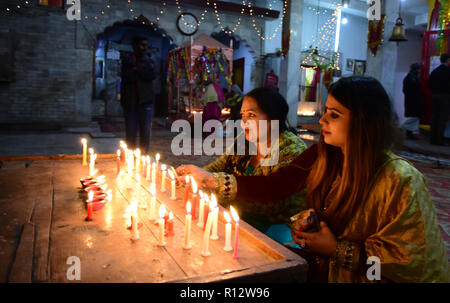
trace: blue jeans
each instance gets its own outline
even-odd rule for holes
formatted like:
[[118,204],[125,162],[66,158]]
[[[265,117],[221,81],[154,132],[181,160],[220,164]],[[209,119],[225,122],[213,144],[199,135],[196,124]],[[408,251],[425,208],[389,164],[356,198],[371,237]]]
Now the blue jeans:
[[128,148],[133,149],[138,147],[136,143],[139,130],[139,146],[142,155],[149,154],[150,150],[150,140],[151,136],[152,120],[154,112],[154,104],[150,104],[141,104],[133,109],[124,109],[125,124],[126,132],[126,140]]

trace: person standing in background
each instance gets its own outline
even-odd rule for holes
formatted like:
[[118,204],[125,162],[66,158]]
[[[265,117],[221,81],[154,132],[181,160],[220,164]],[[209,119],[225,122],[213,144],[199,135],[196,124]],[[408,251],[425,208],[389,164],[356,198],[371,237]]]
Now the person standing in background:
[[403,83],[403,92],[405,96],[404,100],[405,112],[406,121],[402,124],[402,128],[406,131],[406,137],[413,140],[417,139],[413,134],[419,134],[419,124],[420,120],[424,115],[425,111],[424,96],[419,77],[420,71],[420,65],[417,63],[415,63],[410,66],[410,70],[406,77],[404,78]]
[[430,143],[436,145],[444,145],[444,133],[446,124],[450,111],[450,54],[442,54],[440,58],[441,64],[440,66],[433,70],[430,76],[428,85],[432,92],[432,113],[431,120]]
[[143,154],[148,154],[150,151],[150,141],[153,113],[154,115],[154,91],[152,82],[155,78],[154,65],[153,61],[147,56],[148,40],[144,37],[137,37],[133,37],[133,48],[134,52],[124,59],[122,65],[121,99],[121,103],[124,112],[126,132],[126,141],[129,148],[137,148],[137,136],[139,130],[139,146]]

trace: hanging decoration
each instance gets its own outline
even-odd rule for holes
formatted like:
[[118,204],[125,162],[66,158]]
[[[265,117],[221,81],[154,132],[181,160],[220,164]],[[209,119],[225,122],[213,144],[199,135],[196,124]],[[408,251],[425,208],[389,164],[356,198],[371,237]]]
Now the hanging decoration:
[[371,20],[369,21],[368,42],[368,46],[373,56],[376,56],[377,51],[379,46],[383,43],[384,30],[385,26],[384,27],[386,16],[385,14],[381,15],[381,19],[378,21]]
[[[446,0],[440,0],[439,16],[438,23],[438,35],[436,43],[436,49],[441,53],[445,53],[446,51],[446,47],[447,43],[443,43],[446,38],[445,36],[444,38],[444,30],[448,29],[450,20],[450,1]],[[436,5],[438,4],[437,2]]]
[[[250,0],[248,4],[249,10],[249,12],[252,19],[252,24],[260,39],[265,40],[269,40],[274,39],[277,35],[281,27],[282,28],[284,33],[284,30],[285,24],[289,25],[289,22],[286,21],[287,12],[287,8],[288,0],[284,0],[283,9],[283,11],[280,22],[276,28],[275,29],[272,35],[264,36],[261,31],[258,27],[255,20],[253,13],[253,9],[252,8]],[[289,34],[289,38],[290,36],[290,32]]]

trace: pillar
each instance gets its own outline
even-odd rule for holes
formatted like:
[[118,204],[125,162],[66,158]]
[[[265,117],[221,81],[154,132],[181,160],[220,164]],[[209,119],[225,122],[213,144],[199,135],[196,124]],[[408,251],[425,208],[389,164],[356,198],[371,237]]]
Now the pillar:
[[280,93],[284,96],[289,106],[288,120],[291,126],[295,128],[297,124],[297,114],[299,90],[300,64],[302,39],[301,35],[302,33],[304,0],[290,0],[288,2],[286,15],[290,16],[283,21],[288,23],[288,28],[291,30],[289,51],[286,57],[281,59],[279,82]]

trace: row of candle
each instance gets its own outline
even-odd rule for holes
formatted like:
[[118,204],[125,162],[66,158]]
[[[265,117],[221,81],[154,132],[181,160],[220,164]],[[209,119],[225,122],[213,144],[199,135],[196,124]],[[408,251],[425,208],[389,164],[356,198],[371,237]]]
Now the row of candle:
[[[157,223],[159,227],[158,240],[158,245],[165,246],[164,235],[168,236],[173,235],[173,215],[171,211],[167,217],[164,204],[161,205],[159,211],[159,221],[156,215],[156,171],[159,167],[160,156],[158,152],[152,165],[151,166],[150,156],[142,156],[139,149],[134,151],[128,149],[125,143],[121,141],[119,150],[117,150],[117,178],[119,182],[122,175],[121,169],[122,165],[126,166],[129,177],[135,169],[136,173],[136,177],[138,192],[140,189],[141,162],[145,166],[142,170],[144,176],[147,180],[151,180],[150,186],[151,199],[150,200],[150,210],[149,219]],[[191,249],[190,236],[191,231],[192,219],[197,220],[197,205],[199,210],[199,214],[197,226],[204,228],[201,253],[204,257],[210,255],[209,248],[209,239],[215,240],[219,239],[217,230],[219,210],[216,198],[212,193],[211,199],[200,190],[200,200],[198,199],[197,190],[197,185],[193,177],[186,176],[184,201],[186,204],[186,211],[184,239],[184,243],[183,247],[186,249]],[[126,228],[131,228],[132,232],[132,240],[139,240],[137,209],[137,201],[135,201],[126,209],[126,214],[131,220],[131,225]],[[231,218],[228,212],[224,212],[224,217],[227,222],[225,226],[225,243],[224,250],[229,251],[233,249],[231,245]],[[233,258],[238,258],[239,216],[232,206],[231,213],[235,222],[235,241]],[[176,200],[175,183],[175,171],[172,167],[168,171],[171,182],[171,191],[170,200]],[[95,175],[96,171],[94,166],[97,155],[93,153],[93,149],[89,149],[90,155],[90,162],[89,166],[90,176]],[[161,186],[160,191],[165,193],[166,165],[162,163],[161,168]],[[87,152],[86,139],[82,139],[83,147],[83,165],[86,165]],[[192,205],[189,199],[189,195],[192,188]],[[151,179],[150,178],[150,167],[152,167]],[[141,206],[146,209],[146,202]],[[165,226],[169,229],[165,233]],[[206,210],[207,206],[209,209],[208,213]]]

